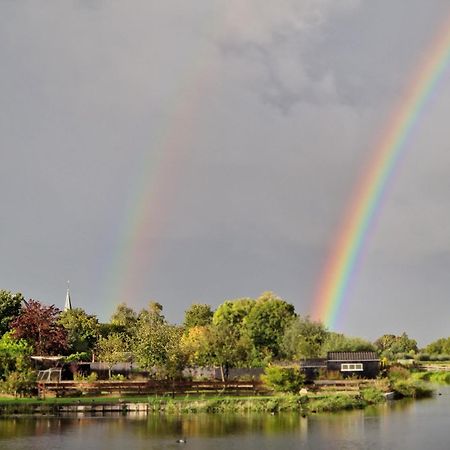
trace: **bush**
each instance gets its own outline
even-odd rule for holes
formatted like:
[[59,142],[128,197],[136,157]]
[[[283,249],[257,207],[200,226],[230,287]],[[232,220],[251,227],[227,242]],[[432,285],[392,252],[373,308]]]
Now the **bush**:
[[396,393],[402,397],[411,397],[415,398],[428,397],[432,395],[433,391],[431,388],[427,387],[424,383],[420,381],[410,380],[398,380],[393,384],[393,388]]
[[70,354],[69,356],[65,357],[65,361],[66,363],[75,362],[86,361],[90,361],[90,356],[88,352],[78,352],[76,353]]
[[320,369],[319,375],[318,379],[323,380],[341,380],[344,378],[342,373],[338,370],[334,370]]
[[19,372],[18,371],[14,371],[8,374],[8,375],[4,381],[0,383],[0,391],[6,394],[17,396],[28,396],[32,395],[36,388],[36,373],[31,370],[24,370]]
[[412,374],[412,378],[416,380],[427,381],[427,382],[430,381],[432,372],[416,372]]
[[110,377],[110,380],[115,381],[125,381],[126,379],[126,377],[122,374],[115,374]]
[[433,383],[442,384],[450,384],[450,372],[442,372],[436,371],[434,372],[428,371],[426,372],[417,372],[412,375],[414,379]]
[[74,376],[74,381],[83,382],[93,382],[97,381],[98,377],[98,375],[96,372],[92,372],[92,373],[86,376],[79,373],[75,373]]
[[388,375],[389,378],[394,381],[399,380],[405,380],[409,379],[411,374],[410,372],[411,371],[406,368],[402,366],[396,365],[397,366],[392,366],[389,368]]
[[373,387],[370,387],[365,389],[361,390],[361,396],[366,403],[369,404],[375,404],[380,403],[384,401],[384,395],[382,391]]
[[437,383],[446,384],[450,384],[450,372],[440,372],[435,375],[431,377],[431,380],[436,382]]
[[299,368],[294,367],[269,366],[265,368],[264,375],[261,376],[262,381],[277,392],[294,393],[298,393],[305,382],[305,377],[303,373],[301,373]]
[[363,400],[357,397],[343,394],[336,394],[321,398],[316,398],[309,401],[308,408],[309,412],[330,412],[350,409],[361,408],[364,406]]

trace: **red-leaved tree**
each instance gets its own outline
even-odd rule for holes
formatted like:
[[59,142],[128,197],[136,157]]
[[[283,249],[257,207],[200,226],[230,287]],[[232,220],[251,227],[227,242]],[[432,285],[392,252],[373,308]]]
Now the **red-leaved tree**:
[[61,311],[53,305],[49,306],[44,305],[38,301],[31,299],[28,301],[24,301],[20,315],[15,319],[11,325],[13,329],[13,336],[18,339],[25,339],[33,348],[35,355],[56,355],[60,354],[66,350],[68,345],[67,338],[67,331],[58,321]]

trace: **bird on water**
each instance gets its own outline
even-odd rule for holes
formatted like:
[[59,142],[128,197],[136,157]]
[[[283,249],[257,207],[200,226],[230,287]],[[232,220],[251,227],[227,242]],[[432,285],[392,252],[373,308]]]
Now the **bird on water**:
[[184,444],[188,442],[187,441],[186,438],[181,438],[183,439],[178,439],[177,438],[176,443]]

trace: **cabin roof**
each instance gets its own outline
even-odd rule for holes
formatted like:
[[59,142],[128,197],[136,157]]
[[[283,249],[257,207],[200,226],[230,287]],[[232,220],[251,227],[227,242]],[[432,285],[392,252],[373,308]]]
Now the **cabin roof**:
[[323,358],[316,358],[314,359],[308,359],[300,361],[300,367],[303,368],[326,368],[327,359]]
[[327,357],[327,361],[379,361],[379,357],[376,352],[368,351],[364,351],[360,352],[328,352]]

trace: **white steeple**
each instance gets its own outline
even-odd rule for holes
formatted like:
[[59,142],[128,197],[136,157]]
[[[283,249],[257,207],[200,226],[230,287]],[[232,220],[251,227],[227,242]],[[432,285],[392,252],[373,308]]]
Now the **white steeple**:
[[68,280],[67,285],[67,289],[66,298],[65,302],[64,311],[71,310],[72,308],[70,294],[69,282],[70,283]]

